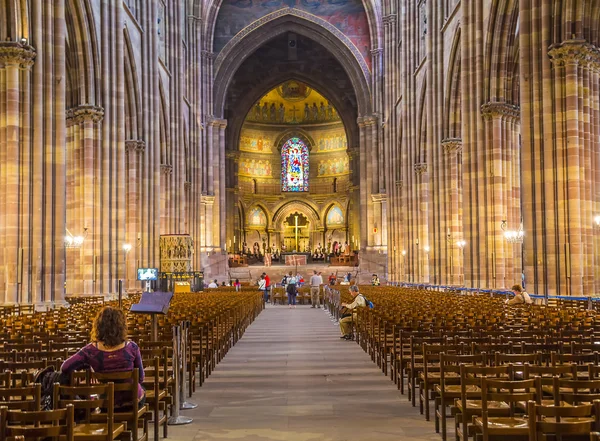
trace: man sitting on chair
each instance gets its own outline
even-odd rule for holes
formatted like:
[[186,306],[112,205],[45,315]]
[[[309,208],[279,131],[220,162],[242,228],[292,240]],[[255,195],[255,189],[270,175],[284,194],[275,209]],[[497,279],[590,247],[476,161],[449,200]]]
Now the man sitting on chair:
[[353,324],[356,320],[357,315],[355,309],[359,307],[365,307],[366,305],[365,297],[359,293],[359,289],[357,285],[353,285],[348,288],[354,300],[351,304],[342,303],[341,306],[347,310],[342,316],[339,322],[340,328],[342,335],[340,338],[348,340],[352,340],[352,328]]

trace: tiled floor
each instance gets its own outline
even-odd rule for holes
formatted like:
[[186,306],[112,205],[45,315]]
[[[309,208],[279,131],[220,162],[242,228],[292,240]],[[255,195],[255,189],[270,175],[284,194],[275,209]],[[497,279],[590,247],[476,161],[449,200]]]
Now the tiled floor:
[[186,426],[171,426],[169,436],[170,441],[205,440],[341,441],[378,440],[439,440],[432,422],[428,424],[420,414],[382,373],[356,343],[339,340],[339,329],[323,310],[302,306],[294,310],[278,306],[264,310],[192,399],[199,405],[197,409],[181,413],[194,418],[194,422]]

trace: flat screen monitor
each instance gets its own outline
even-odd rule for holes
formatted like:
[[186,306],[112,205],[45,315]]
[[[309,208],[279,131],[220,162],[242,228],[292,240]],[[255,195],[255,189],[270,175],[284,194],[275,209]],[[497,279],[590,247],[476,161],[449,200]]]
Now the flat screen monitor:
[[156,281],[158,278],[158,269],[156,268],[138,268],[137,271],[137,279],[140,281]]

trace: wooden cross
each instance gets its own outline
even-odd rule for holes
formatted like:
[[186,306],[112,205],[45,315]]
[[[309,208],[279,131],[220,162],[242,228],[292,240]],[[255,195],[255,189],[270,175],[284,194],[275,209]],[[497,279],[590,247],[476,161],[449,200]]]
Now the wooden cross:
[[295,225],[291,226],[287,226],[287,228],[294,228],[295,232],[295,251],[299,252],[298,243],[298,238],[299,230],[303,228],[306,228],[306,226],[299,226],[298,223],[298,215],[296,215],[294,216],[295,220]]

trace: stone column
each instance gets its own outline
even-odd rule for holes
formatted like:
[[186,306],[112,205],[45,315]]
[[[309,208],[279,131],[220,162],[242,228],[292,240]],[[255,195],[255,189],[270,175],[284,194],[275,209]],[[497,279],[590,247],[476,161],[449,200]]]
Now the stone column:
[[453,285],[463,285],[463,250],[457,245],[457,241],[463,240],[462,223],[459,214],[459,188],[458,161],[458,154],[462,148],[462,141],[459,139],[446,139],[442,141],[442,147],[445,153],[448,181],[447,186],[449,205],[445,209],[447,216],[447,224],[449,228],[447,235],[450,242],[449,259],[450,263],[449,267],[451,276],[449,281]]
[[414,163],[414,171],[416,175],[417,192],[418,200],[418,229],[417,259],[419,263],[419,268],[417,268],[418,282],[423,283],[429,283],[429,263],[433,249],[430,244],[429,239],[428,210],[428,201],[429,195],[428,186],[429,182],[428,171],[428,167],[427,163]]
[[[23,281],[24,245],[28,244],[24,235],[28,233],[22,229],[22,210],[20,203],[22,189],[23,169],[29,164],[22,164],[21,155],[30,147],[22,143],[22,125],[30,123],[21,116],[23,103],[21,94],[29,87],[21,80],[29,78],[29,72],[36,54],[32,47],[18,43],[4,42],[0,44],[0,70],[5,79],[4,87],[0,88],[0,102],[4,101],[6,112],[0,123],[0,129],[4,134],[4,139],[0,141],[0,171],[2,203],[3,231],[0,238],[0,287],[4,292],[3,303],[11,304],[21,302],[28,299],[23,299]],[[21,76],[21,70],[25,71],[25,75]]]

